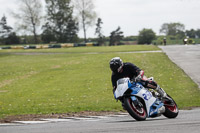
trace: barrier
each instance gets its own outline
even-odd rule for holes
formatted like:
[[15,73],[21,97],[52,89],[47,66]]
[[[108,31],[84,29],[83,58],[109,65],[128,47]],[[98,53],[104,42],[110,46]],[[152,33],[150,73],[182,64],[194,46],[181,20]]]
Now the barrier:
[[3,47],[0,49],[11,49],[11,47]]
[[49,45],[41,45],[42,47],[42,49],[48,49],[49,47]]
[[92,43],[86,43],[86,46],[94,46],[94,44]]
[[36,49],[36,46],[29,46],[29,49]]
[[38,45],[37,44],[36,49],[43,49],[42,45]]
[[13,46],[9,47],[11,46],[5,47],[0,47],[1,50],[6,49],[40,49],[55,48],[65,48],[74,47],[78,47],[93,46],[99,46],[99,44],[91,43],[79,43],[81,44],[77,43],[76,44],[74,43],[66,43],[62,44],[57,44],[43,45],[33,45],[19,46]]
[[65,44],[61,44],[62,49],[63,48],[74,47],[74,44],[72,43],[67,43]]
[[24,49],[24,47],[22,46],[11,46],[11,49]]
[[86,44],[74,44],[74,47],[77,47],[86,46]]
[[49,48],[61,48],[61,45],[59,44],[52,44],[54,45],[49,45]]

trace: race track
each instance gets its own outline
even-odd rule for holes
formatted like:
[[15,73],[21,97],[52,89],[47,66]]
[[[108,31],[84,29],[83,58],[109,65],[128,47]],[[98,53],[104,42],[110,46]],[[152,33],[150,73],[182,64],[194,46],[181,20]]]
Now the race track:
[[145,121],[140,122],[136,121],[129,116],[130,115],[114,116],[108,116],[96,118],[86,119],[66,119],[66,121],[59,121],[55,122],[53,121],[41,124],[27,124],[1,125],[0,128],[0,133],[102,133],[100,132],[107,133],[105,132],[112,133],[146,133],[144,132],[153,133],[199,133],[200,129],[200,109],[196,109],[192,110],[182,110],[179,112],[179,116],[175,119],[170,119],[166,118],[163,116],[155,118],[150,118]]
[[197,83],[200,89],[200,44],[196,45],[178,45],[164,46],[160,46],[161,49],[167,54],[169,58],[181,68],[185,71],[185,73],[191,77],[191,79]]

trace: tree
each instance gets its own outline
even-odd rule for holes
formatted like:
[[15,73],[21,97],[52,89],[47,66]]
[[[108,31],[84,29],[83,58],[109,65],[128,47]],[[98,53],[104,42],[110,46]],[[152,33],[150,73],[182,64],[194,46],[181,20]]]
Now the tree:
[[43,32],[41,35],[41,38],[44,43],[48,43],[57,41],[52,27],[50,26],[49,22],[46,22],[46,24],[42,26]]
[[1,18],[0,25],[0,43],[5,44],[19,44],[19,39],[16,35],[15,32],[12,32],[13,28],[7,25],[7,19],[5,15]]
[[173,35],[174,36],[178,34],[182,34],[185,28],[184,24],[178,23],[165,23],[161,26],[160,33],[164,33],[166,35]]
[[13,15],[17,20],[19,30],[24,30],[30,32],[34,35],[34,40],[36,44],[37,42],[37,29],[40,25],[40,24],[42,17],[41,13],[42,11],[42,7],[41,0],[19,0],[20,5],[17,11],[11,13],[13,14]]
[[73,42],[78,38],[77,36],[78,28],[78,24],[75,20],[72,15],[73,13],[73,8],[70,4],[71,0],[46,0],[47,16],[47,21],[45,25],[43,25],[43,29],[42,38],[44,42],[56,41],[61,43],[68,42]]
[[193,29],[189,30],[186,30],[186,36],[189,36],[189,38],[195,38],[196,34],[196,31]]
[[175,37],[178,39],[183,39],[185,36],[185,32],[183,31],[179,31]]
[[11,32],[13,28],[7,25],[7,19],[5,15],[1,18],[0,25],[0,38],[7,38]]
[[87,34],[86,36],[87,29],[95,23],[96,16],[96,12],[94,10],[94,5],[92,1],[93,0],[73,0],[73,4],[75,8],[77,15],[77,19],[82,23],[80,23],[82,28],[83,28],[84,36],[84,41],[87,42]]
[[98,38],[98,44],[100,45],[104,44],[105,41],[105,37],[102,33],[102,29],[101,24],[103,24],[102,20],[100,19],[102,18],[98,18],[96,25],[97,26],[96,29],[95,34],[97,34]]
[[120,44],[120,40],[123,40],[121,39],[125,36],[123,36],[123,32],[119,30],[122,28],[118,27],[116,30],[111,32],[110,39],[110,44],[108,45],[112,46],[115,45],[119,45]]
[[20,38],[18,37],[17,36],[15,32],[11,32],[7,38],[5,40],[5,44],[19,44],[20,42]]
[[195,34],[196,36],[196,37],[200,38],[200,29],[197,29]]
[[152,41],[156,38],[156,34],[154,33],[152,29],[146,29],[144,28],[143,30],[139,31],[138,42],[138,44],[151,44]]

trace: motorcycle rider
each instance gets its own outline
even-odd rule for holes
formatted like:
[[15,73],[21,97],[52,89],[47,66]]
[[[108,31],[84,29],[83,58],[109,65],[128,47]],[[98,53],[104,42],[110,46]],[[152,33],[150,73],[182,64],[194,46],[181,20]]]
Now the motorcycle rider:
[[[167,95],[165,91],[161,88],[160,87],[155,81],[148,79],[144,76],[144,71],[140,69],[140,68],[133,64],[129,62],[123,63],[122,59],[119,58],[121,57],[115,57],[111,59],[109,65],[110,63],[110,68],[112,72],[111,80],[112,82],[113,90],[113,94],[117,87],[117,80],[119,80],[121,78],[129,77],[131,79],[135,77],[136,81],[142,83],[142,85],[146,88],[150,88],[155,90],[160,94],[161,98],[165,98]],[[122,107],[123,105],[123,100],[122,102]]]

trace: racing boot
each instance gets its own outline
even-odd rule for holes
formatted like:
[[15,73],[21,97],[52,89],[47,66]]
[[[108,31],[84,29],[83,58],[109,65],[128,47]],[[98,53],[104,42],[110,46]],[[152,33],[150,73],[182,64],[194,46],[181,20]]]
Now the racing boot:
[[166,98],[167,96],[166,92],[161,88],[160,87],[158,84],[157,87],[155,90],[160,94],[161,98]]
[[163,98],[168,100],[170,104],[173,104],[174,103],[172,99],[171,98],[167,96],[166,92],[161,88],[160,87],[158,84],[157,87],[155,90],[160,94],[162,100]]

